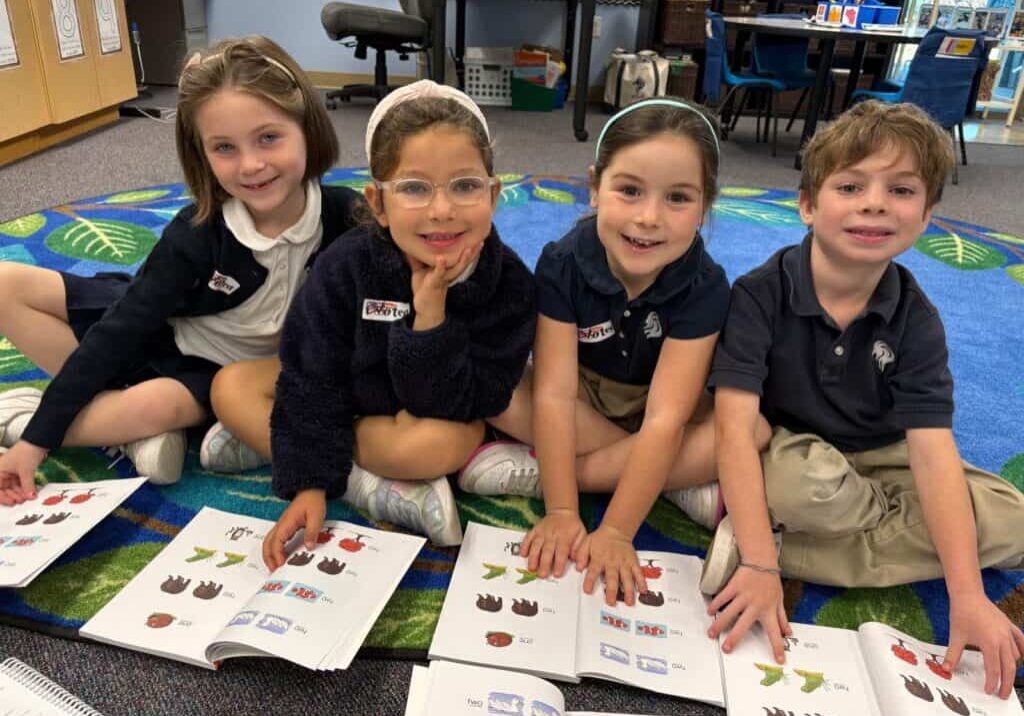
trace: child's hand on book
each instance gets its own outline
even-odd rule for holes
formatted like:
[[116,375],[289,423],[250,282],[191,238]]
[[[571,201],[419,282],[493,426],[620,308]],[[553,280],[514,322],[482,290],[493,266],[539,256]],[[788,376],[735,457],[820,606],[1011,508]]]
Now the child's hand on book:
[[284,564],[287,556],[284,550],[284,546],[300,528],[304,528],[304,546],[308,551],[316,547],[316,540],[326,516],[326,498],[324,489],[307,489],[299,492],[263,540],[263,561],[272,572]]
[[631,606],[635,604],[637,593],[647,592],[646,581],[642,572],[636,552],[629,537],[612,527],[602,524],[598,529],[584,538],[576,553],[575,559],[578,571],[588,570],[583,585],[584,592],[591,595],[599,578],[603,577],[607,606],[614,606],[620,598],[620,592],[627,605]]
[[14,446],[0,455],[0,505],[9,506],[18,504],[36,498],[36,490],[34,482],[35,471],[46,457],[48,451],[20,439]]
[[792,631],[785,613],[781,580],[778,575],[739,567],[721,592],[717,594],[708,607],[707,613],[716,619],[708,631],[708,637],[715,639],[725,630],[731,630],[722,645],[722,652],[730,653],[739,643],[756,621],[761,623],[768,637],[776,663],[784,663],[785,657],[784,636],[790,636]]
[[586,536],[586,529],[577,511],[568,509],[556,509],[548,512],[527,534],[520,548],[520,555],[528,559],[528,569],[537,572],[540,578],[545,579],[553,572],[555,577],[561,577],[565,574],[568,560],[573,557]]
[[950,641],[943,665],[951,674],[957,667],[966,644],[976,645],[982,652],[985,671],[985,692],[991,694],[997,691],[1000,698],[1007,699],[1013,691],[1014,680],[1018,663],[1024,653],[1024,633],[980,591],[975,594],[964,596],[950,596]]

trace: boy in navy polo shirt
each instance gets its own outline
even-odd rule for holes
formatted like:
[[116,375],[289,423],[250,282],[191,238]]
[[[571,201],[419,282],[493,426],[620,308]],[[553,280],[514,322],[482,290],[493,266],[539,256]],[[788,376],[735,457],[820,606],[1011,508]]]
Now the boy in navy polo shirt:
[[[717,616],[710,637],[732,627],[722,649],[730,652],[755,621],[763,623],[778,661],[783,661],[783,636],[789,633],[779,575],[846,587],[879,587],[944,576],[950,597],[950,644],[944,666],[954,669],[967,642],[982,648],[986,670],[986,691],[1010,695],[1016,663],[1024,651],[1024,634],[984,595],[980,567],[1022,568],[1024,549],[1024,496],[1000,478],[961,462],[952,434],[953,397],[944,332],[939,315],[909,271],[891,260],[911,247],[927,225],[954,159],[948,136],[915,106],[866,102],[853,108],[806,146],[800,190],[800,212],[811,231],[802,244],[783,249],[734,284],[729,315],[713,362],[719,479],[730,514],[720,525],[705,562],[701,590],[716,595],[708,610]],[[774,428],[767,451],[759,457],[754,435],[759,412]]]

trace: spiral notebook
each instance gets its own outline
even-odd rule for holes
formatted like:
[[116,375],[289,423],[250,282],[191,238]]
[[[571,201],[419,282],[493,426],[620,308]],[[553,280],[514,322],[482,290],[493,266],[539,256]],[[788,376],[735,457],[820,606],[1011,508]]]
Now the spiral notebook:
[[59,716],[63,715],[88,716],[103,716],[100,713],[43,675],[12,656],[0,664],[0,716]]

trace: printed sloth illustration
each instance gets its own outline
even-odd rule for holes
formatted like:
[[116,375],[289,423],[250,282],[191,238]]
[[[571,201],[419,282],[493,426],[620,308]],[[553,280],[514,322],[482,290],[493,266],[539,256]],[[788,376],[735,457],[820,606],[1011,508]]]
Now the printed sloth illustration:
[[520,616],[529,617],[537,616],[538,611],[538,605],[537,601],[529,601],[525,599],[513,599],[513,603],[511,608],[512,612]]
[[191,582],[191,579],[186,579],[180,575],[176,577],[169,575],[167,580],[162,583],[160,589],[164,592],[170,594],[179,594],[185,590]]
[[906,690],[917,698],[929,702],[934,702],[934,697],[929,686],[912,676],[900,674],[903,679]]
[[72,514],[69,512],[57,512],[59,513],[54,513],[47,517],[43,522],[43,524],[50,525],[57,524],[63,521],[68,518]]
[[344,569],[347,563],[340,563],[337,559],[324,557],[317,565],[317,569],[322,572],[329,575],[339,575]]
[[478,594],[478,598],[476,604],[477,608],[485,611],[494,613],[499,612],[502,608],[503,602],[502,598],[489,594],[484,595]]
[[194,597],[205,600],[211,600],[217,597],[221,593],[223,586],[222,584],[216,584],[212,580],[208,582],[202,580],[199,585],[192,592]]
[[951,711],[962,716],[970,716],[970,709],[962,699],[937,687],[936,688],[940,695],[942,703]]
[[314,555],[310,552],[305,552],[297,551],[288,559],[287,564],[295,566],[304,566],[310,563],[313,559]]

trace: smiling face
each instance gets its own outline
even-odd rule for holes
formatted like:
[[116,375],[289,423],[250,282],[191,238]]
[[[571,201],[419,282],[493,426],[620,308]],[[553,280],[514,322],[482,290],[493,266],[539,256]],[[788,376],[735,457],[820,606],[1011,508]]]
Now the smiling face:
[[610,270],[623,285],[631,298],[638,295],[651,285],[663,268],[682,256],[693,244],[705,210],[702,158],[698,146],[691,139],[674,134],[665,133],[625,147],[616,152],[600,177],[599,184],[591,190],[591,206],[597,210],[597,232],[606,253]]
[[826,177],[813,203],[805,192],[800,192],[800,217],[813,230],[815,251],[835,269],[871,267],[884,268],[891,259],[911,247],[927,226],[932,212],[926,206],[926,185],[910,155],[895,148],[888,148],[877,152],[850,166],[837,171]]
[[452,179],[468,177],[489,178],[480,151],[466,131],[440,123],[407,137],[402,141],[398,163],[390,177],[374,177],[380,181],[397,182],[408,179],[421,179],[434,185],[431,203],[424,208],[407,208],[392,189],[382,189],[370,183],[365,190],[367,199],[380,225],[388,228],[394,241],[410,261],[434,265],[438,255],[444,255],[450,267],[455,264],[461,251],[479,245],[490,233],[493,215],[500,189],[498,184],[485,191],[481,201],[471,206],[459,206],[453,203],[445,189]]
[[273,238],[294,224],[301,216],[305,207],[304,175],[306,170],[307,148],[302,128],[292,118],[266,99],[232,88],[224,88],[205,101],[196,113],[196,124],[204,155],[220,186],[229,194],[245,203],[260,234]]

